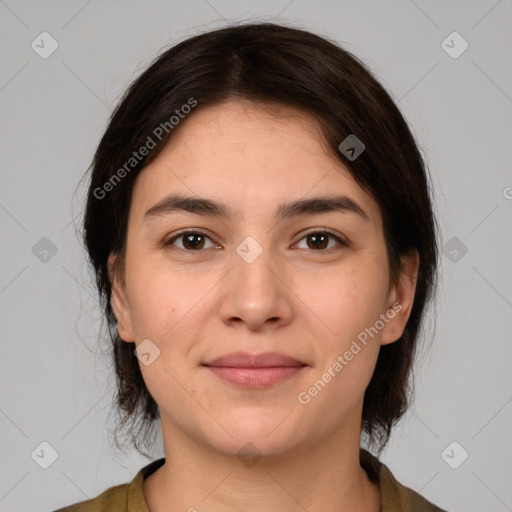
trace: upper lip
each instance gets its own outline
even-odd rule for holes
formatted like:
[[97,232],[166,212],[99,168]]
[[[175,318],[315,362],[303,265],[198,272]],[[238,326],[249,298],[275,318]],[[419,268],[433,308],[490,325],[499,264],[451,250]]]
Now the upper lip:
[[251,354],[244,352],[232,352],[203,363],[204,366],[227,367],[244,367],[248,368],[277,367],[285,367],[306,366],[305,364],[289,356],[275,352],[270,352],[258,354]]

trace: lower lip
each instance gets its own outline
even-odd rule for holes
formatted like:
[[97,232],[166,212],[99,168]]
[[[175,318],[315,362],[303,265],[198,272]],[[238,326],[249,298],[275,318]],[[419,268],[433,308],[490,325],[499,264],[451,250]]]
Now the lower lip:
[[298,374],[306,366],[280,367],[266,367],[254,368],[232,367],[219,367],[207,366],[208,369],[224,380],[243,387],[254,389],[261,389],[290,378]]

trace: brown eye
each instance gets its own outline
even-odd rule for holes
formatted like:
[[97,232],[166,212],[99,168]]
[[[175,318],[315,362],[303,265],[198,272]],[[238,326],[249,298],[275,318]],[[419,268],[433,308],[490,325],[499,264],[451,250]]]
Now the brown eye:
[[183,232],[166,241],[164,245],[167,246],[175,245],[175,242],[181,242],[181,248],[178,244],[178,248],[192,252],[195,251],[199,251],[204,248],[207,240],[211,241],[209,237],[202,233],[198,232],[189,231],[187,232]]
[[324,249],[328,246],[329,236],[323,233],[315,233],[306,237],[308,241],[308,246],[313,249]]
[[321,252],[327,249],[331,249],[335,247],[329,245],[329,243],[333,238],[339,245],[347,247],[347,243],[338,236],[328,231],[322,231],[318,230],[309,233],[304,236],[299,243],[306,239],[307,248],[316,251]]

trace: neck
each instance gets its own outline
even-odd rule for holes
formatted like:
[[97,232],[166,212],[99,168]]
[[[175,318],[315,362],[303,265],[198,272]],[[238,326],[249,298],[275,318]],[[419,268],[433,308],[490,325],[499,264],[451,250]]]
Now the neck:
[[271,510],[275,512],[313,512],[325,510],[335,510],[339,512],[378,512],[380,508],[380,486],[371,482],[359,462],[359,435],[349,439],[345,436],[333,436],[337,442],[311,444],[307,446],[295,447],[287,452],[276,455],[241,460],[236,454],[230,455],[198,443],[178,430],[169,429],[163,431],[166,463],[144,481],[144,494],[151,512],[165,510],[169,512],[188,510],[192,511],[213,510],[217,512],[231,512],[237,510],[252,512]]

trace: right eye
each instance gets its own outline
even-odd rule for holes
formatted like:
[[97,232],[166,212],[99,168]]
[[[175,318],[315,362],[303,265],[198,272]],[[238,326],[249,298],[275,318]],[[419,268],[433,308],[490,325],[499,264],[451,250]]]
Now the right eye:
[[206,234],[199,232],[190,230],[181,232],[164,242],[164,247],[175,245],[174,241],[181,241],[181,248],[179,245],[178,248],[189,252],[198,252],[204,248],[206,239],[212,241]]

